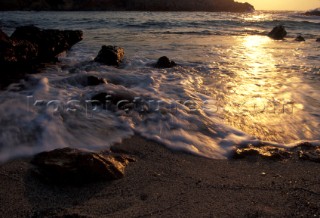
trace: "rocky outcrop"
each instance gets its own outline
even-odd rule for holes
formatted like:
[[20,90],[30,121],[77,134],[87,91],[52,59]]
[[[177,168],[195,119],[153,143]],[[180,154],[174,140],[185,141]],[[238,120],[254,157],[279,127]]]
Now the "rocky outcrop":
[[135,161],[133,159],[124,155],[112,153],[108,153],[102,154],[84,151],[78,149],[68,148],[64,148],[62,149],[57,149],[52,151],[40,153],[33,158],[31,162],[36,167],[32,170],[40,179],[50,183],[67,184],[81,184],[104,180],[108,181],[122,178],[124,175],[124,171],[129,162]]
[[257,158],[269,159],[276,160],[295,159],[306,160],[316,162],[320,162],[320,146],[314,146],[309,143],[303,143],[291,148],[285,148],[266,145],[262,145],[258,146],[249,145],[245,147],[236,149],[233,153],[232,156],[233,159],[252,158],[256,159]]
[[300,35],[296,37],[295,41],[301,42],[305,41],[305,38]]
[[59,0],[55,1],[49,0],[27,0],[23,1],[15,0],[10,1],[8,0],[4,0],[0,2],[0,10],[86,10],[120,10],[161,11],[216,11],[239,12],[250,12],[254,10],[254,7],[248,3],[240,3],[233,0],[155,0],[151,1],[147,0],[83,0],[79,1],[75,0]]
[[97,56],[94,60],[96,62],[111,66],[119,66],[122,61],[124,57],[124,49],[120,47],[114,46],[107,46],[103,45]]
[[317,37],[316,42],[320,42],[320,38],[318,38]]
[[18,27],[11,36],[11,39],[15,42],[23,40],[27,41],[37,46],[38,51],[38,55],[34,57],[39,61],[44,62],[52,61],[56,60],[56,56],[61,53],[69,49],[75,44],[82,40],[83,35],[82,31],[71,31],[67,30],[63,31],[59,30],[47,29],[43,30],[37,27],[33,26],[24,26],[22,27]]
[[1,70],[0,77],[0,90],[11,83],[19,80],[29,73],[35,73],[40,64],[57,61],[57,56],[61,53],[71,48],[73,45],[82,40],[82,31],[72,31],[50,30],[45,30],[32,26],[17,27],[13,34],[9,37],[0,30],[0,66]]
[[287,35],[287,31],[286,31],[284,26],[280,25],[275,27],[274,27],[272,31],[268,34],[269,37],[276,40],[283,40],[286,35]]
[[164,56],[162,57],[160,57],[155,65],[156,68],[171,68],[177,65],[176,64],[175,62],[170,60],[168,57]]
[[306,12],[305,15],[310,16],[320,16],[320,8],[312,10]]

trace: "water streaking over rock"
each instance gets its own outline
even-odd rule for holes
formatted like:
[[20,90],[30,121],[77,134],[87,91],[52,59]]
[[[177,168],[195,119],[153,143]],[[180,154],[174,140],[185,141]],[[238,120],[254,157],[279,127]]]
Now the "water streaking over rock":
[[[320,90],[319,45],[316,41],[320,23],[319,18],[305,16],[300,13],[286,12],[257,12],[249,14],[193,13],[82,12],[29,12],[3,12],[1,22],[4,32],[11,34],[16,26],[33,24],[42,28],[79,29],[84,31],[83,41],[76,45],[67,53],[59,57],[60,62],[56,64],[47,64],[41,74],[32,75],[27,79],[15,84],[0,92],[0,161],[17,156],[29,155],[42,151],[65,147],[83,148],[93,150],[103,150],[113,144],[131,136],[135,133],[160,142],[173,149],[177,149],[212,158],[227,158],[236,146],[248,144],[258,144],[262,141],[269,141],[278,146],[291,146],[302,141],[319,141],[320,129],[319,96]],[[93,61],[103,45],[114,45],[124,48],[125,56],[119,67],[107,66]],[[275,41],[266,36],[275,25],[284,25],[288,33],[285,41]],[[154,65],[161,56],[167,56],[177,64],[171,68],[155,68]],[[295,37],[300,34],[307,40],[302,43],[295,42]],[[102,105],[96,96],[103,96],[107,102]]]

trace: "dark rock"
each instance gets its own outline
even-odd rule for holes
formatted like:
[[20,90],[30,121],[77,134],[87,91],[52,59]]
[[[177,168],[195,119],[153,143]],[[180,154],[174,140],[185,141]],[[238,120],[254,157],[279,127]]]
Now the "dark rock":
[[11,36],[11,39],[14,41],[26,40],[37,45],[39,50],[37,58],[43,62],[54,61],[56,60],[56,56],[63,52],[68,50],[75,44],[82,40],[82,35],[83,35],[82,31],[75,30],[75,31],[66,30],[64,31],[60,30],[46,29],[43,30],[37,27],[30,25],[32,26],[26,26],[18,27]]
[[82,40],[82,31],[43,30],[33,26],[25,26],[17,28],[10,38],[0,30],[0,66],[1,70],[0,77],[0,89],[4,88],[13,82],[17,82],[21,79],[25,78],[27,74],[36,73],[42,63],[52,62],[57,61],[57,55],[71,48],[76,43]]
[[114,154],[110,153],[106,154],[101,154],[79,150],[80,149],[66,148],[41,153],[37,155],[32,159],[31,163],[36,166],[35,173],[40,178],[48,182],[63,184],[81,184],[103,180],[113,180],[122,178],[124,175],[124,169],[131,160],[127,159],[126,157],[119,154]]
[[124,49],[120,47],[114,46],[107,46],[103,45],[97,56],[94,60],[96,62],[111,66],[119,66],[122,61],[124,57]]
[[1,70],[0,75],[0,89],[3,89],[12,83],[17,82],[26,77],[25,75],[27,71],[29,72],[33,72],[33,68],[32,64],[34,60],[34,58],[31,59],[30,57],[35,57],[37,54],[37,46],[27,41],[22,40],[17,42],[13,42],[5,33],[0,30],[0,66]]
[[0,28],[0,50],[7,47],[11,45],[10,38],[6,35],[8,34],[5,34]]
[[87,79],[87,86],[96,86],[101,84],[105,84],[106,82],[103,78],[99,78],[94,76],[88,76]]
[[286,31],[284,26],[280,25],[275,27],[274,27],[272,31],[268,34],[269,37],[276,40],[283,40],[286,35],[287,35],[287,31]]
[[250,145],[247,147],[243,148],[239,148],[235,150],[232,157],[235,159],[238,159],[250,157],[261,157],[266,159],[281,160],[289,158],[292,156],[292,153],[283,148],[276,147],[270,146],[263,146],[257,147]]
[[91,103],[95,106],[96,105],[102,105],[104,109],[110,109],[111,106],[117,106],[117,109],[126,109],[130,108],[131,109],[133,108],[134,98],[134,94],[130,92],[123,90],[117,90],[116,92],[100,93],[96,95],[93,96],[91,100],[94,101]]
[[39,54],[39,50],[38,45],[29,41],[24,40],[20,40],[18,41],[14,41],[13,43],[15,54],[16,62],[20,63],[24,62],[25,63],[35,63],[35,61],[37,61]]
[[320,42],[320,38],[318,38],[317,37],[316,42]]
[[306,40],[305,39],[305,38],[300,35],[296,37],[295,41],[301,42]]
[[155,66],[155,67],[160,68],[171,68],[177,65],[176,64],[173,60],[172,62],[168,57],[164,56],[162,57],[160,57],[157,62]]

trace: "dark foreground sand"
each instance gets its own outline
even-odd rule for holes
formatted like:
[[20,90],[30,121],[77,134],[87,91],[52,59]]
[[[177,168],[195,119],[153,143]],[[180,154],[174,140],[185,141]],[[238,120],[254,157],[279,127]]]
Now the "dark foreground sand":
[[32,177],[29,170],[31,166],[28,159],[13,161],[0,166],[0,217],[120,217],[268,217],[299,216],[312,217],[320,215],[320,164],[310,162],[294,161],[281,162],[258,160],[260,161],[230,160],[212,160],[181,153],[174,153],[157,144],[136,136],[131,139],[125,140],[121,147],[125,151],[136,156],[137,162],[130,164],[127,168],[125,178],[111,182],[103,182],[77,187],[62,187],[44,184]]

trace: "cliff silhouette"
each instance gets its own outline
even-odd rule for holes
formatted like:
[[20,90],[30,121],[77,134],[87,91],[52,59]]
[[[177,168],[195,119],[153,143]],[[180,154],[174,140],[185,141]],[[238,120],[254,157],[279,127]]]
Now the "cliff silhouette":
[[224,12],[249,12],[254,10],[254,7],[248,3],[240,3],[233,0],[1,0],[0,5],[0,10],[4,11],[11,10],[33,10],[40,11],[38,10],[51,11],[88,11],[93,10],[102,11],[113,10],[136,11],[201,11]]

